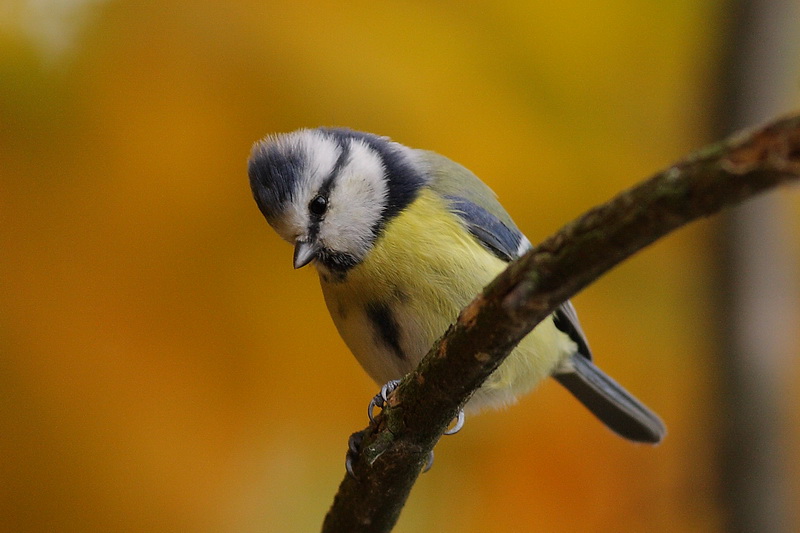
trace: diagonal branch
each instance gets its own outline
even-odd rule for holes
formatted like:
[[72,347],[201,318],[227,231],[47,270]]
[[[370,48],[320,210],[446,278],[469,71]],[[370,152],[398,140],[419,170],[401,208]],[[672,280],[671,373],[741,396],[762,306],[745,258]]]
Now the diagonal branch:
[[457,321],[434,346],[415,371],[405,377],[374,426],[363,429],[362,451],[354,467],[357,480],[346,475],[323,524],[323,532],[387,532],[392,529],[428,454],[459,409],[524,336],[559,305],[620,262],[675,229],[698,218],[707,216],[784,182],[800,179],[800,114],[773,122],[756,130],[735,134],[726,140],[707,147],[579,217],[511,265],[462,311]]

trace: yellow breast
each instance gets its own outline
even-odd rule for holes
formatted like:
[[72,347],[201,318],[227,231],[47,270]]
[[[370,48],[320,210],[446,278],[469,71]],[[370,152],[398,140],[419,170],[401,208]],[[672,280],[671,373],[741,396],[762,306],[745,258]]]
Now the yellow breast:
[[[442,199],[429,190],[423,189],[416,200],[389,223],[364,261],[350,270],[343,281],[327,280],[321,275],[321,284],[326,303],[342,338],[370,376],[380,384],[392,379],[398,379],[413,369],[435,341],[456,318],[458,314],[505,266],[504,262],[490,253],[473,238],[458,217],[448,211]],[[468,405],[471,409],[509,403],[519,394],[528,390],[548,375],[561,359],[574,352],[574,344],[547,319],[530,334],[489,379]]]

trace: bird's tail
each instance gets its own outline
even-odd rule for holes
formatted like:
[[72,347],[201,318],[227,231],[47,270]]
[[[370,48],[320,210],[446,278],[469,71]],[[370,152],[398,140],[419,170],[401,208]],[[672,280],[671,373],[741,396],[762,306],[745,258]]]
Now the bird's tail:
[[569,391],[602,422],[614,432],[627,439],[634,441],[655,444],[661,441],[666,433],[666,428],[658,416],[629,393],[584,356],[577,354],[572,357],[569,364],[562,366],[566,371],[552,375],[556,380]]

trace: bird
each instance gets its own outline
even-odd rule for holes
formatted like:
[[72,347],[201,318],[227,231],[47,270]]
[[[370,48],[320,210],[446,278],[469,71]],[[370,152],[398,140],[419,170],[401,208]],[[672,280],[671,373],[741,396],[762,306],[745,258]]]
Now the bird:
[[[511,262],[533,248],[500,203],[494,192],[467,168],[435,152],[411,148],[380,135],[337,127],[318,127],[270,135],[253,144],[247,167],[252,194],[263,217],[279,236],[294,246],[293,263],[295,270],[312,264],[318,273],[324,300],[340,336],[368,375],[383,388],[384,399],[390,386],[412,370],[468,303]],[[470,413],[509,405],[551,376],[613,432],[630,441],[654,444],[661,442],[667,430],[658,416],[596,365],[573,304],[567,300],[531,331],[470,398],[463,409]]]

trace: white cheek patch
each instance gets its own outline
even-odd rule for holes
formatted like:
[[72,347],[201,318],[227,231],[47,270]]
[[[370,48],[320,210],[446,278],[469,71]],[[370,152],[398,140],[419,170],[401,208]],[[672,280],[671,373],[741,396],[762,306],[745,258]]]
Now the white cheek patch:
[[329,210],[321,227],[319,237],[323,244],[330,249],[349,253],[360,260],[371,247],[374,238],[373,229],[381,218],[387,203],[388,189],[385,176],[385,170],[379,155],[360,141],[351,141],[349,154],[345,165],[340,169],[331,193]]

